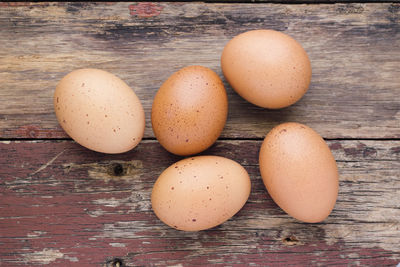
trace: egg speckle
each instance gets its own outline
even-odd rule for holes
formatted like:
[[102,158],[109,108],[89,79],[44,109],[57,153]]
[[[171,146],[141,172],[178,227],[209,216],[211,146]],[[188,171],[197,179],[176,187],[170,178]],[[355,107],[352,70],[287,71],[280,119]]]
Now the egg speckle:
[[221,66],[224,76],[235,91],[246,100],[258,106],[266,108],[274,109],[286,107],[295,103],[305,94],[308,89],[311,79],[311,65],[307,53],[299,43],[291,37],[281,32],[270,30],[253,30],[238,35],[228,42],[223,51],[221,58]]
[[228,104],[226,92],[222,82],[216,73],[206,67],[198,66],[190,66],[184,68],[173,74],[165,81],[158,91],[153,101],[151,118],[153,130],[156,137],[161,145],[170,152],[179,155],[189,155],[198,153],[210,147],[217,139],[221,133],[226,122],[228,110]]
[[[211,228],[224,222],[237,213],[243,206],[249,197],[251,184],[249,176],[246,170],[239,164],[229,159],[215,156],[199,156],[182,160],[172,165],[163,171],[155,183],[153,188],[151,198],[152,208],[159,219],[168,225],[177,229],[187,231],[197,231]],[[226,179],[219,179],[222,175]],[[214,164],[217,160],[220,164]]]
[[339,178],[337,166],[334,158],[328,146],[319,134],[307,126],[297,123],[284,123],[271,130],[265,138],[259,154],[259,162],[261,175],[264,183],[272,199],[286,212],[293,217],[299,220],[310,223],[323,221],[333,210],[338,194]]
[[56,116],[62,127],[70,137],[83,146],[95,151],[106,153],[120,153],[125,152],[137,146],[143,136],[144,132],[145,120],[144,111],[139,99],[131,88],[124,82],[116,76],[106,71],[95,69],[80,69],[72,72],[65,76],[57,85],[54,95],[54,104]]

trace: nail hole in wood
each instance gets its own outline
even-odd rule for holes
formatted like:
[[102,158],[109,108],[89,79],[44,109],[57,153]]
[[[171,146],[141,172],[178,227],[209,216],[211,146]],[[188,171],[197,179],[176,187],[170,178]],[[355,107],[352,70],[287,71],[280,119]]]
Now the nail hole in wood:
[[113,170],[113,174],[116,176],[122,176],[124,173],[124,169],[122,165],[118,163],[114,165]]
[[282,241],[284,244],[290,246],[297,245],[299,244],[299,240],[294,236],[291,236],[284,238]]
[[125,266],[122,260],[123,259],[115,258],[111,261],[110,267],[121,267]]

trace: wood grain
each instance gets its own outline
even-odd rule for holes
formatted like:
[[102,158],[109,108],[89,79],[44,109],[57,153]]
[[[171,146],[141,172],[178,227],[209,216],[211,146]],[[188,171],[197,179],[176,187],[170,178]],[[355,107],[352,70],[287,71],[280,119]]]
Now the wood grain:
[[325,138],[400,138],[400,22],[400,5],[395,3],[367,4],[292,5],[261,4],[141,3],[0,3],[0,128],[0,138],[33,138],[46,139],[67,137],[58,124],[53,111],[52,95],[57,82],[66,74],[76,68],[91,67],[100,68],[118,75],[133,88],[143,103],[147,117],[145,137],[153,138],[150,120],[152,99],[162,82],[175,71],[187,65],[199,64],[212,68],[222,77],[219,60],[224,44],[234,36],[244,31],[261,28],[269,28],[282,31],[294,37],[305,47],[311,59],[313,70],[312,84],[309,91],[302,100],[293,106],[282,110],[267,110],[255,107],[239,97],[224,80],[229,97],[229,118],[221,137],[227,139],[243,138],[252,139],[263,138],[271,128],[281,122],[294,121],[305,123],[315,129]]
[[118,155],[106,155],[90,151],[71,141],[0,141],[0,266],[55,264],[59,266],[110,266],[115,258],[119,258],[126,266],[161,265],[253,265],[284,266],[292,264],[303,266],[351,265],[372,266],[394,266],[400,262],[400,198],[398,193],[400,189],[400,141],[328,141],[338,164],[340,172],[340,191],[337,203],[332,213],[323,223],[313,224],[302,223],[291,218],[276,206],[267,193],[262,183],[258,168],[258,152],[261,142],[248,140],[220,141],[203,154],[221,155],[233,159],[243,165],[252,177],[252,191],[249,200],[243,209],[229,221],[211,230],[189,233],[170,228],[159,221],[151,210],[150,197],[152,186],[159,174],[169,165],[181,158],[168,153],[155,141],[144,141],[131,152]]
[[[234,0],[223,3],[106,3],[0,2],[0,266],[25,266],[54,264],[58,266],[115,266],[118,261],[124,266],[253,265],[284,266],[288,265],[319,266],[335,265],[394,266],[400,262],[400,174],[400,10],[400,3],[359,3],[296,5],[268,3],[317,3],[313,0],[258,0],[241,2],[270,2],[253,4],[232,4]],[[212,68],[222,77],[219,60],[224,44],[234,36],[245,31],[260,28],[270,28],[288,33],[302,43],[311,58],[313,74],[310,90],[301,101],[291,107],[280,110],[263,110],[242,100],[224,80],[229,98],[229,118],[220,140],[204,153],[223,156],[236,160],[248,170],[252,181],[252,193],[244,208],[230,220],[216,228],[195,233],[186,233],[169,228],[157,219],[151,209],[150,196],[153,183],[164,169],[181,158],[168,153],[154,140],[150,120],[152,100],[161,83],[175,71],[187,65],[198,64]],[[286,121],[303,122],[316,130],[326,139],[337,161],[340,173],[340,192],[334,211],[323,223],[309,224],[299,222],[285,214],[270,198],[261,181],[257,159],[261,140],[273,126]],[[58,124],[53,112],[52,95],[57,82],[71,70],[85,67],[101,68],[118,75],[133,88],[143,103],[146,114],[145,139],[132,151],[118,155],[106,155],[90,151],[69,140],[53,140],[67,137]],[[334,0],[322,0],[328,3],[339,2]]]

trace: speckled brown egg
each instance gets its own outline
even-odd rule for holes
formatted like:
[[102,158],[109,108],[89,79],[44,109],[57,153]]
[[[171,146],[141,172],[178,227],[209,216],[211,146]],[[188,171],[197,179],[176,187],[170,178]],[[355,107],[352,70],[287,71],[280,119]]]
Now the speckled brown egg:
[[311,65],[307,53],[299,43],[291,37],[283,33],[272,30],[253,30],[238,35],[228,42],[223,51],[221,59],[221,65],[224,76],[235,91],[246,100],[258,106],[266,108],[275,109],[286,107],[295,103],[305,94],[309,87],[311,79]]
[[69,136],[82,146],[95,151],[106,153],[120,153],[128,151],[138,145],[142,138],[144,133],[145,121],[144,111],[139,99],[131,88],[118,77],[108,72],[97,69],[80,69],[71,72],[60,81],[57,86],[54,95],[54,104],[56,116],[60,124]]
[[166,224],[176,229],[187,231],[197,231],[211,228],[223,223],[236,214],[245,205],[250,193],[251,185],[249,176],[247,172],[241,165],[234,161],[223,157],[215,156],[198,156],[182,160],[172,165],[163,171],[155,183],[153,188],[151,197],[152,207],[158,218]]
[[160,144],[167,150],[172,153],[179,155],[191,155],[203,151],[212,145],[217,139],[221,133],[226,122],[228,110],[228,104],[226,92],[223,84],[221,80],[215,72],[208,68],[200,66],[188,66],[172,74],[162,85],[155,96],[152,108],[151,120],[154,133]]
[[323,221],[332,211],[336,202],[338,191],[338,169],[334,158],[328,146],[319,134],[310,128],[302,124],[296,123],[284,123],[271,130],[265,138],[260,150],[259,159],[260,170],[263,181],[271,197],[283,210],[296,219],[306,222],[313,223]]

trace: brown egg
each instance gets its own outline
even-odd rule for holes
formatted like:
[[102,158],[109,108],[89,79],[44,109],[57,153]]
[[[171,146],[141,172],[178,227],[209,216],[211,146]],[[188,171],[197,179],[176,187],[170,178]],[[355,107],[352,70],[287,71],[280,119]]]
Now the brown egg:
[[293,217],[299,220],[312,223],[323,221],[331,212],[334,207],[338,193],[338,171],[335,160],[328,146],[319,134],[307,126],[297,123],[284,123],[271,130],[265,138],[260,150],[259,159],[260,170],[263,181],[272,199],[286,212]]
[[298,42],[289,36],[283,33],[271,30],[254,30],[240,34],[228,42],[223,51],[221,59],[221,65],[223,73],[229,83],[238,94],[248,101],[258,106],[266,108],[275,109],[286,107],[295,103],[305,94],[308,89],[311,79],[311,65],[306,52]]
[[217,139],[221,133],[226,122],[228,110],[228,105],[226,92],[222,82],[216,73],[206,67],[198,66],[190,66],[184,68],[173,74],[165,81],[156,94],[152,107],[152,125],[155,136],[163,147],[170,152],[179,155],[189,155],[198,153],[210,147]]
[[163,171],[155,183],[153,188],[151,197],[152,207],[158,218],[166,224],[176,229],[187,231],[197,231],[211,228],[223,223],[237,213],[245,205],[250,193],[251,185],[249,176],[247,172],[241,165],[234,161],[226,158],[215,156],[199,156],[182,160],[172,165]]
[[131,88],[124,82],[116,76],[108,72],[96,69],[80,69],[72,72],[65,76],[59,83],[56,88],[54,95],[54,105],[57,118],[61,126],[71,138],[81,145],[92,150],[105,153],[121,153],[132,149],[140,142],[144,134],[145,120],[144,111],[139,99]]

